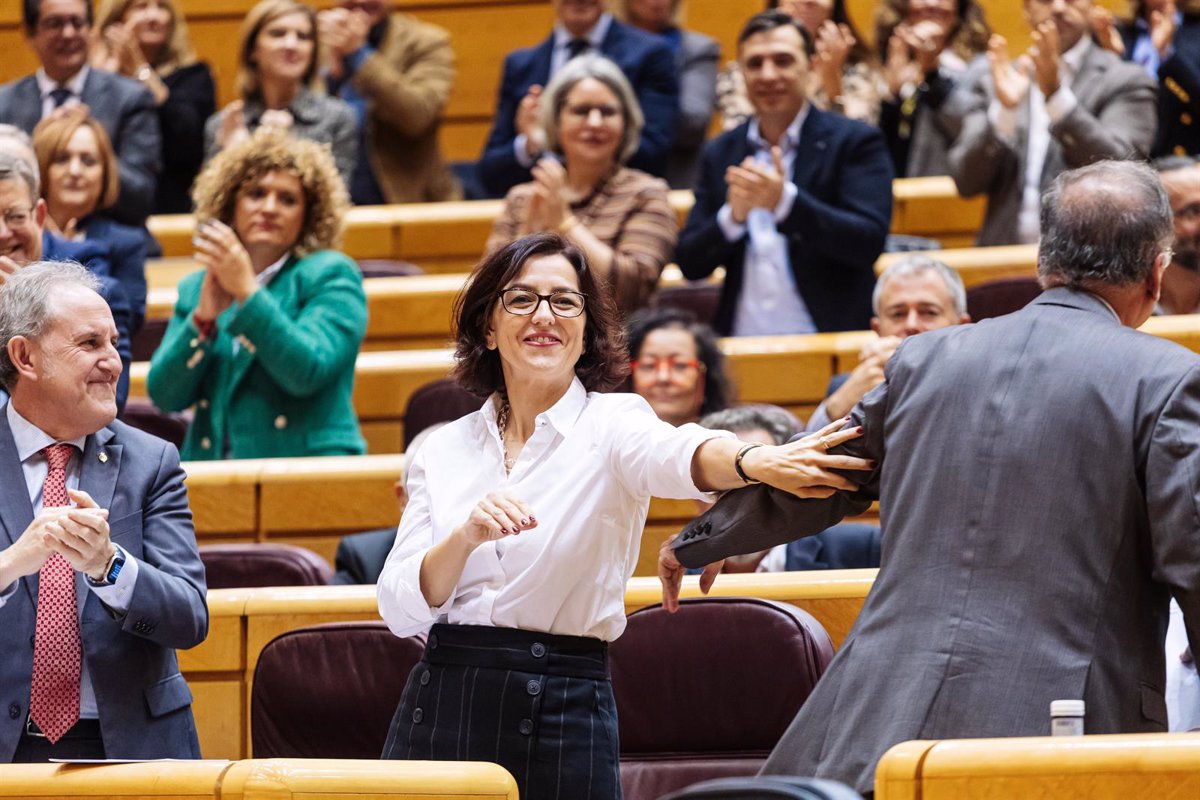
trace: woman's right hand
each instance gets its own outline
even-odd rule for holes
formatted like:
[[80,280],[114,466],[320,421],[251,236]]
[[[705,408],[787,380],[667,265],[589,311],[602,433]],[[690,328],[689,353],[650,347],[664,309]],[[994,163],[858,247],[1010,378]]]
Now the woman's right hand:
[[250,136],[249,131],[246,127],[243,102],[239,99],[230,103],[223,109],[220,123],[215,135],[215,143],[222,149],[230,147]]
[[206,271],[202,283],[200,295],[194,314],[197,318],[206,322],[213,322],[232,302],[232,295],[222,288],[211,272]]
[[857,491],[859,484],[831,470],[873,470],[877,464],[872,460],[852,456],[831,454],[827,451],[864,434],[862,427],[853,427],[842,430],[848,419],[842,418],[799,440],[778,446],[762,446],[749,451],[743,459],[743,470],[752,478],[802,498],[827,498],[837,491]]
[[507,491],[491,492],[473,508],[467,520],[460,529],[468,544],[473,547],[511,535],[517,535],[522,531],[537,527],[537,519],[525,503]]

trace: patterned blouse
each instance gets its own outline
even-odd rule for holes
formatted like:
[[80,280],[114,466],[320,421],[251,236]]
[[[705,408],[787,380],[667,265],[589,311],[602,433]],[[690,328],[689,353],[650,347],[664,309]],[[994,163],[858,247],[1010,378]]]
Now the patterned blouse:
[[[614,257],[606,279],[623,316],[645,305],[656,286],[660,274],[673,255],[677,234],[677,217],[668,200],[668,189],[665,182],[638,170],[621,167],[586,198],[571,204],[571,212],[596,238],[613,249]],[[527,224],[529,200],[533,183],[514,186],[506,197],[503,211],[495,221],[484,251],[489,254],[530,231]]]

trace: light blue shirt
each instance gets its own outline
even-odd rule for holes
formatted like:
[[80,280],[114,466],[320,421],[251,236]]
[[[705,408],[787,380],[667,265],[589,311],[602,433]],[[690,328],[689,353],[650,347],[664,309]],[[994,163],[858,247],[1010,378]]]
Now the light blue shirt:
[[[50,467],[42,450],[58,442],[23,417],[10,402],[7,406],[7,416],[35,516],[43,510],[43,486]],[[88,590],[94,593],[110,610],[122,617],[128,610],[137,576],[138,568],[137,561],[126,551],[118,546],[125,558],[125,564],[114,583],[109,586],[92,586],[80,573],[76,574],[76,592],[77,610],[81,614]],[[86,658],[81,658],[80,718],[98,719],[98,709]],[[66,485],[68,489],[78,489],[81,464],[86,436],[65,443],[75,446],[66,468]],[[20,583],[16,581],[0,593],[0,608],[12,597]]]
[[[778,229],[778,224],[790,215],[799,187],[785,177],[793,175],[801,130],[810,106],[806,103],[785,131],[780,143],[785,179],[780,200],[775,209],[754,208],[750,211],[745,222],[740,224],[733,220],[731,208],[727,202],[717,212],[717,223],[728,242],[735,242],[748,235],[743,268],[743,280],[734,315],[731,335],[740,336],[816,333],[817,328],[799,292],[791,267],[787,239]],[[751,120],[747,135],[753,157],[757,163],[772,167],[771,145],[761,137],[756,119]]]
[[[1153,44],[1147,19],[1139,18],[1134,21],[1134,27],[1137,32],[1129,58],[1131,62],[1141,65],[1150,76],[1157,81],[1158,75],[1158,70],[1163,60],[1170,57],[1174,51],[1173,43],[1168,46],[1166,56],[1162,58]],[[1175,14],[1175,24],[1177,30],[1184,15],[1178,10]]]

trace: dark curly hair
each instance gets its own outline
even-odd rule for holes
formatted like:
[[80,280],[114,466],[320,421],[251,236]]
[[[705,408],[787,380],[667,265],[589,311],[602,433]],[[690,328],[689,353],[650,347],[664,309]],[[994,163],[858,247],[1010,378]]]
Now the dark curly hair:
[[725,370],[725,359],[713,329],[708,325],[698,321],[692,312],[677,308],[661,308],[657,309],[643,309],[630,316],[626,326],[627,351],[630,361],[638,359],[645,338],[655,330],[666,328],[682,329],[692,335],[695,345],[698,359],[704,366],[704,396],[700,411],[701,416],[726,409],[730,404],[734,395],[732,383]]
[[561,255],[571,264],[578,278],[580,290],[586,297],[585,323],[583,351],[575,367],[575,373],[588,391],[607,391],[619,386],[629,372],[618,314],[609,292],[596,281],[582,251],[557,233],[539,233],[520,238],[491,254],[475,268],[467,285],[456,299],[454,309],[456,332],[455,366],[452,375],[462,387],[475,394],[485,397],[505,387],[499,352],[487,349],[487,333],[491,316],[498,302],[499,292],[516,278],[530,259],[556,255]]

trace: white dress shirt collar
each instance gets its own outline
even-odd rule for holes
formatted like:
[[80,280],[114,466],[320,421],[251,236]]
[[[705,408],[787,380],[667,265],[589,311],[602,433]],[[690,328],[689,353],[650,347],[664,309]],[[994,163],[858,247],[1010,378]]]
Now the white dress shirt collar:
[[[7,418],[20,461],[24,462],[47,447],[60,442],[51,437],[29,421],[16,410],[14,403],[10,401],[7,407]],[[83,436],[76,439],[64,442],[75,446],[80,455],[83,451],[87,436]]]
[[80,101],[83,89],[90,71],[90,66],[85,64],[72,78],[61,84],[53,80],[48,76],[43,68],[38,68],[35,73],[35,79],[44,105],[49,102],[52,110],[54,101],[51,97],[51,92],[61,87],[70,90],[73,96],[65,102],[69,103]]
[[[796,149],[800,140],[801,131],[810,109],[810,104],[806,101],[791,123],[787,127],[780,143],[781,149],[785,154]],[[762,137],[757,116],[751,118],[747,132],[747,138],[752,151],[765,150],[770,151],[771,145]]]

